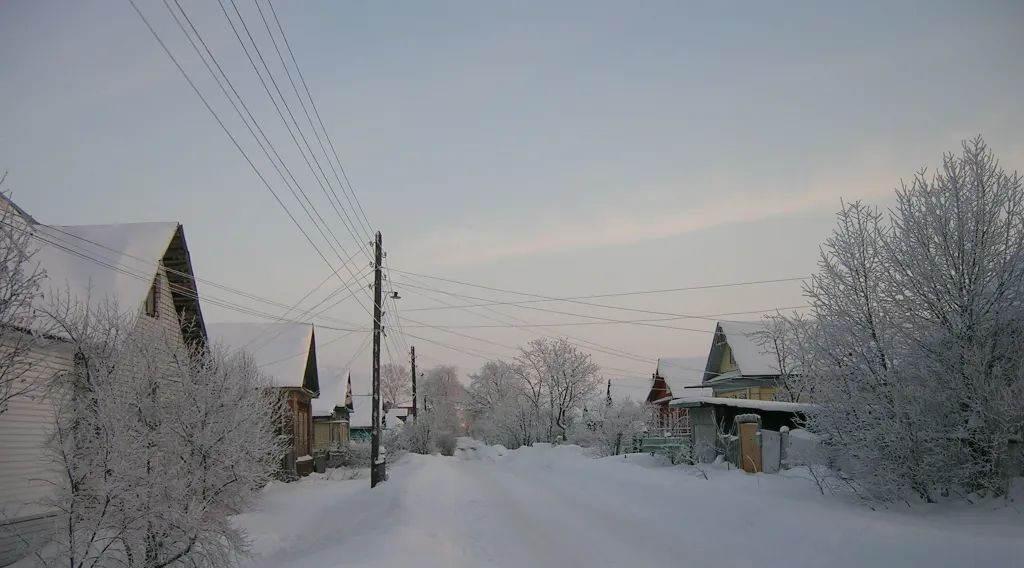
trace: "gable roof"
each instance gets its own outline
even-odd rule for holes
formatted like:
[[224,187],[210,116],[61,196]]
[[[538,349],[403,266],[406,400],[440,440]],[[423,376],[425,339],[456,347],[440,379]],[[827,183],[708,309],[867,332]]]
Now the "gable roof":
[[261,371],[268,375],[275,386],[283,388],[302,388],[319,395],[319,372],[317,366],[314,328],[312,324],[281,322],[231,322],[207,324],[210,339],[233,349],[244,349],[250,352]]
[[704,382],[709,382],[718,377],[717,369],[725,343],[730,348],[739,371],[736,376],[775,376],[779,374],[776,358],[759,342],[758,334],[765,330],[763,322],[719,321],[705,367]]
[[370,428],[372,421],[372,396],[366,395],[359,395],[355,395],[354,412],[350,413],[350,428]]
[[699,386],[702,382],[702,372],[704,357],[665,357],[659,358],[655,374],[664,379],[673,397],[683,396],[687,394],[696,394],[693,389],[683,390],[688,387]]
[[4,218],[8,224],[17,223],[15,229],[32,233],[31,245],[36,249],[32,259],[45,273],[39,296],[32,303],[37,315],[31,325],[41,331],[52,331],[52,320],[45,313],[58,301],[67,300],[84,303],[91,312],[102,307],[115,307],[124,315],[133,315],[141,309],[156,276],[158,267],[162,263],[166,269],[175,308],[180,318],[183,338],[188,342],[205,342],[205,330],[190,258],[182,226],[176,222],[155,222],[99,225],[51,226],[39,223],[7,196],[0,195],[0,210],[13,212],[18,219]]

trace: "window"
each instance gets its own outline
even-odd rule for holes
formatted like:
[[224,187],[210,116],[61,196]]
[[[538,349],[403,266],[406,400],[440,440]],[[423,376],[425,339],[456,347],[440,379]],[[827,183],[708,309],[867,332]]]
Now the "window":
[[145,302],[145,314],[150,317],[156,318],[158,316],[157,303],[157,290],[158,278],[152,285],[147,295]]

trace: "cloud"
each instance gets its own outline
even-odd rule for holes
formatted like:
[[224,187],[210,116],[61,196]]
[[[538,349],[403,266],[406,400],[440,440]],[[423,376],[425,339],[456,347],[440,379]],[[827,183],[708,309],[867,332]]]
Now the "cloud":
[[[710,230],[730,224],[756,221],[824,208],[838,209],[840,199],[875,198],[890,192],[896,176],[877,176],[889,180],[888,184],[876,182],[837,185],[826,183],[816,184],[814,189],[797,192],[742,190],[726,189],[720,184],[707,184],[701,193],[707,196],[683,202],[666,191],[631,196],[628,204],[604,205],[587,210],[566,212],[555,222],[549,210],[531,219],[521,219],[514,222],[499,218],[488,219],[486,224],[445,229],[417,238],[402,254],[403,258],[429,259],[431,267],[463,267],[477,263],[604,246],[626,245],[647,240],[671,237],[694,231]],[[863,188],[877,188],[866,194]]]

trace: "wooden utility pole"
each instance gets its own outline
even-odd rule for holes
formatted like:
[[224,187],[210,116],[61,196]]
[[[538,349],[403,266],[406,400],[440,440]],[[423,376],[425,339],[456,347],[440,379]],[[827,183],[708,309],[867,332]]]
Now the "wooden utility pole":
[[417,416],[417,386],[416,363],[415,346],[411,346],[410,349],[411,364],[412,396],[412,414],[415,420]]
[[382,313],[382,234],[378,231],[375,236],[375,266],[374,289],[372,384],[372,408],[371,425],[372,429],[371,444],[371,473],[370,477],[371,489],[386,479],[385,463],[380,458],[381,426],[380,405],[380,349]]

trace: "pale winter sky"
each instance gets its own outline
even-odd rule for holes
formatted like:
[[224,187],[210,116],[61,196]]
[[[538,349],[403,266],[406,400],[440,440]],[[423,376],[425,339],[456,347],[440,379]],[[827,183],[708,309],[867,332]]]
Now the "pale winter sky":
[[[277,0],[274,5],[368,218],[383,233],[391,267],[492,286],[562,297],[809,275],[842,197],[888,204],[893,186],[922,166],[933,166],[962,139],[982,133],[1008,167],[1024,168],[1020,97],[1024,89],[1024,5],[1010,2],[797,3],[401,2],[304,2]],[[197,275],[290,305],[330,273],[204,108],[126,1],[72,2],[9,0],[0,5],[0,158],[16,201],[45,223],[68,224],[174,220],[184,223]],[[618,324],[547,328],[651,361],[594,353],[610,376],[651,374],[656,356],[706,354],[714,322],[697,319],[662,323],[697,331]],[[480,317],[461,310],[410,311],[437,304],[399,282],[409,277],[394,274],[408,333],[454,346],[505,354],[543,329],[455,328],[468,338],[413,324],[490,325],[489,317],[517,317],[531,324],[596,321],[502,305]],[[314,195],[320,194],[216,3],[184,0],[182,5],[303,185]],[[601,299],[592,301],[676,314],[710,314],[802,305],[799,282]],[[302,214],[257,149],[161,2],[138,0],[143,11],[298,216]],[[482,360],[407,336],[419,348],[424,366],[446,361],[472,372]],[[563,303],[531,306],[613,319],[655,318],[659,316]],[[357,332],[320,349],[329,365],[344,366],[366,336]],[[277,60],[251,0],[237,1],[271,65]],[[419,280],[454,294],[499,300],[525,299],[497,292]],[[350,300],[328,315],[366,325],[370,318]],[[200,285],[201,292],[277,314],[283,310]],[[209,321],[244,320],[246,315],[204,304]],[[351,250],[353,241],[333,217],[341,242]],[[365,351],[354,369],[362,377],[369,368]],[[405,348],[392,332],[393,351]]]

